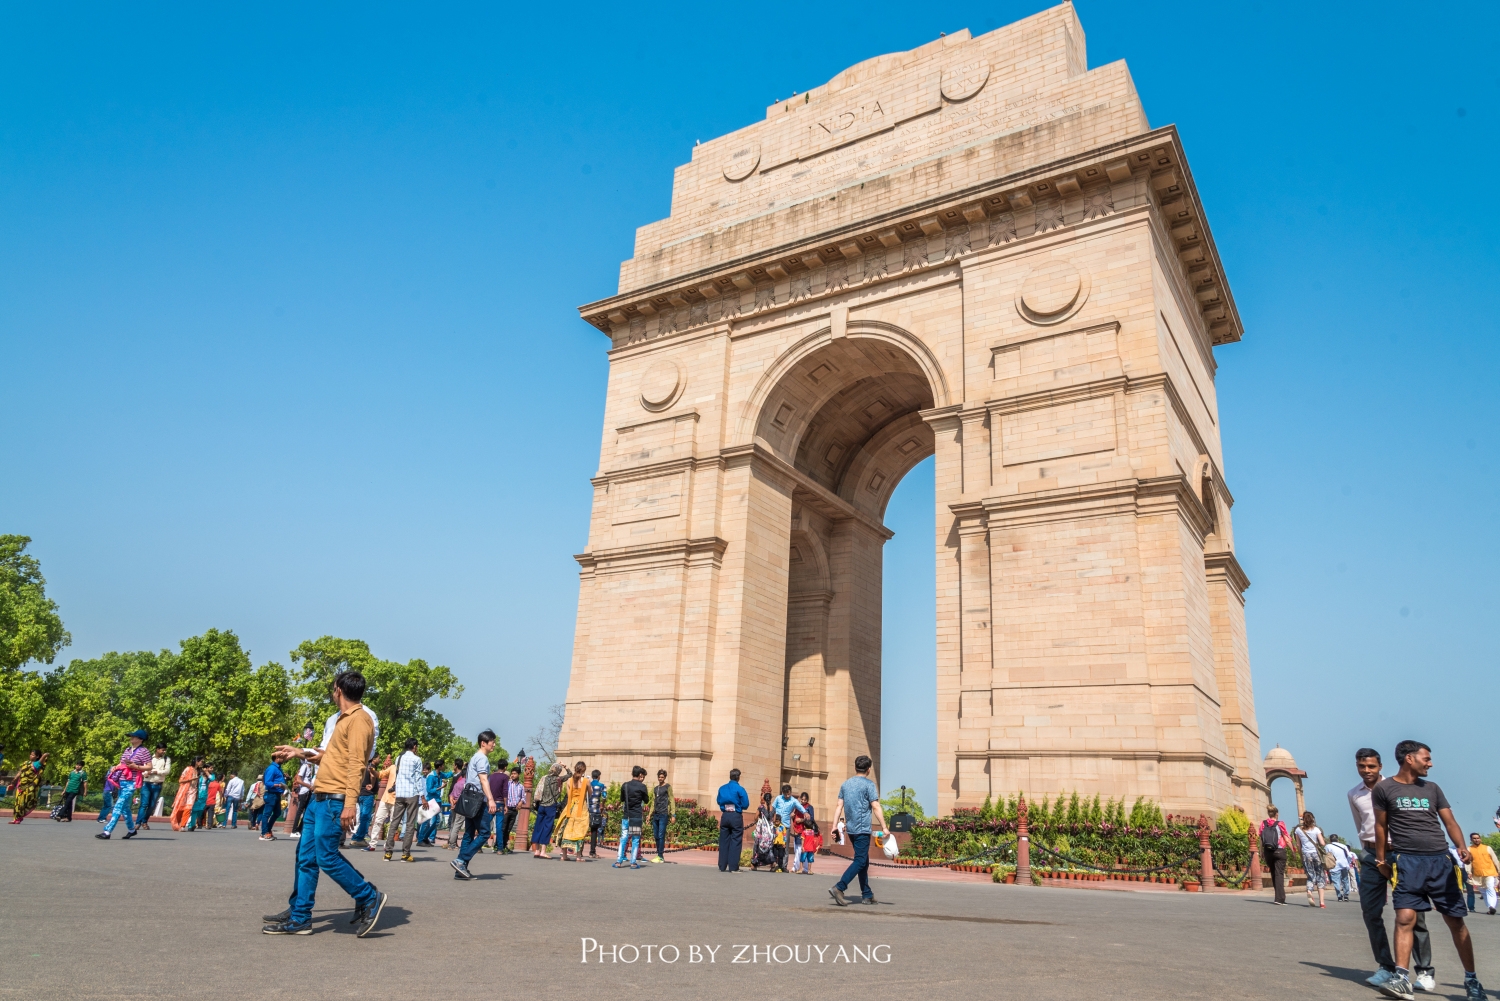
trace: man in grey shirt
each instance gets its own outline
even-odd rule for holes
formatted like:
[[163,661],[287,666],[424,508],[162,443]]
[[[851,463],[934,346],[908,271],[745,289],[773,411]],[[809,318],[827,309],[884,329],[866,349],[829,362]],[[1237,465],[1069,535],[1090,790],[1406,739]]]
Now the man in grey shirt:
[[469,786],[477,784],[486,799],[486,806],[475,819],[466,819],[465,835],[457,858],[450,863],[455,870],[455,879],[466,880],[476,878],[468,871],[468,864],[487,839],[490,826],[490,818],[495,814],[495,804],[488,777],[490,769],[488,754],[496,747],[497,737],[493,730],[486,729],[479,734],[477,739],[478,749],[470,759],[465,776],[465,793]]
[[[1375,817],[1371,799],[1373,789],[1382,779],[1382,758],[1374,748],[1361,748],[1356,753],[1356,767],[1362,781],[1347,793],[1351,811],[1363,852],[1359,865],[1358,886],[1362,914],[1370,943],[1378,968],[1365,982],[1379,989],[1395,977],[1396,966],[1383,916],[1387,898],[1389,879],[1376,868]],[[1432,960],[1431,944],[1424,913],[1419,911],[1415,928],[1412,961],[1413,982],[1421,991],[1432,992],[1436,990],[1435,971]]]
[[872,832],[872,819],[878,823],[885,837],[890,836],[879,800],[877,787],[868,776],[873,764],[872,759],[864,754],[855,759],[856,775],[842,783],[833,823],[836,828],[841,817],[845,820],[847,833],[853,850],[853,861],[839,881],[829,892],[837,905],[845,906],[849,903],[844,894],[853,879],[858,878],[863,903],[872,904],[876,902],[868,882],[869,844]]

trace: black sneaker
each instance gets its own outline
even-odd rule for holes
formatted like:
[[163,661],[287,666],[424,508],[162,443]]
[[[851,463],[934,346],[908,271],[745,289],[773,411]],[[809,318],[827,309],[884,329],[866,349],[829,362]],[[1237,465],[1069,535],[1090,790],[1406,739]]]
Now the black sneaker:
[[280,912],[273,914],[263,915],[263,921],[273,924],[278,924],[287,922],[290,918],[291,913],[290,906]]
[[273,935],[312,935],[312,927],[310,921],[299,924],[295,924],[289,920],[268,924],[262,928],[264,934]]
[[413,862],[418,861],[409,853],[403,853],[400,861],[405,862]]
[[1487,995],[1480,982],[1473,976],[1467,976],[1464,981],[1464,985],[1466,993],[1466,1001],[1486,1001]]
[[130,830],[123,836],[122,840],[128,840],[135,837],[139,830]]
[[383,855],[384,861],[393,861],[393,852],[388,851]]
[[364,937],[373,930],[388,898],[388,894],[377,891],[377,900],[370,907],[362,909],[357,913],[355,922],[359,927],[356,937]]
[[829,889],[830,896],[838,906],[847,906],[849,902],[842,891],[836,887]]
[[1398,971],[1392,977],[1379,987],[1380,992],[1388,997],[1396,998],[1402,1001],[1414,1001],[1414,995],[1411,982],[1407,976]]
[[96,834],[95,837],[96,839],[105,840],[110,840],[111,834],[102,832]]

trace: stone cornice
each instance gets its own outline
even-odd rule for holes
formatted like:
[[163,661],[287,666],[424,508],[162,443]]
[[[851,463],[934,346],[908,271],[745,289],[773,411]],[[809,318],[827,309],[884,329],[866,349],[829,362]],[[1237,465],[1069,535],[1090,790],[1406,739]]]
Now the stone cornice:
[[1212,528],[1209,513],[1183,476],[1178,475],[1143,479],[1129,478],[1089,486],[1060,488],[986,498],[980,501],[992,530],[1126,514],[1146,515],[1176,510],[1193,528],[1200,544]]
[[718,568],[728,545],[727,541],[717,537],[697,538],[597,550],[574,555],[584,574],[602,575],[619,572],[634,572],[642,569],[688,565],[707,562]]
[[1049,389],[986,401],[985,406],[993,415],[1006,415],[1034,409],[1042,409],[1066,403],[1107,395],[1130,389],[1133,381],[1122,375],[1056,389]]
[[1250,580],[1232,551],[1205,553],[1205,570],[1210,580],[1221,579],[1230,586],[1243,601],[1244,592],[1250,587]]
[[734,446],[721,450],[727,469],[746,464],[781,479],[792,487],[799,500],[830,519],[851,521],[869,530],[884,541],[893,537],[894,533],[883,525],[880,520],[856,508],[846,500],[812,479],[757,442],[748,445]]
[[590,479],[591,486],[600,487],[612,483],[628,482],[633,480],[648,479],[675,472],[686,471],[693,471],[701,467],[718,466],[722,467],[723,461],[718,455],[705,458],[681,457],[605,471]]
[[1213,345],[1239,340],[1243,329],[1175,127],[1167,127],[989,181],[820,234],[818,240],[784,245],[579,307],[582,317],[614,338],[616,346],[639,343],[778,308],[941,265],[975,251],[1085,223],[1143,203],[1158,206],[1168,245],[1176,254]]

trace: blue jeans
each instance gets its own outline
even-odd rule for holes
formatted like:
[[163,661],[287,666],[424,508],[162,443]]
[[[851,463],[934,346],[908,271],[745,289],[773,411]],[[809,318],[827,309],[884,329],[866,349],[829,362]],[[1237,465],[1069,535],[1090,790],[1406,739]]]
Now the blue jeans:
[[319,800],[315,798],[307,803],[297,855],[296,897],[291,909],[290,924],[303,924],[310,921],[320,872],[325,872],[352,897],[357,907],[372,906],[378,899],[378,891],[347,860],[339,850],[342,837],[341,819],[344,803],[339,800]]
[[231,797],[226,797],[226,816],[225,825],[231,828],[237,828],[239,799]]
[[857,875],[862,898],[874,897],[868,882],[868,857],[871,834],[867,833],[849,835],[854,854],[852,863],[835,886],[841,892],[846,890]]
[[1352,882],[1352,870],[1347,867],[1330,870],[1329,875],[1336,891],[1336,898],[1341,899],[1348,899]]
[[264,794],[264,803],[260,818],[262,836],[269,836],[280,812],[281,800],[281,792],[269,791]]
[[138,815],[136,819],[137,825],[145,823],[155,808],[161,797],[162,783],[144,783],[142,787]]
[[465,834],[459,850],[458,861],[466,867],[472,858],[481,848],[489,836],[491,814],[485,807],[475,819],[460,818],[465,824]]
[[667,840],[667,830],[669,818],[666,814],[653,814],[652,819],[653,832],[656,845],[657,857],[664,857]]
[[629,819],[622,819],[621,834],[617,862],[629,861],[633,864],[638,864],[640,851],[640,837],[639,828],[633,835]]
[[374,795],[360,795],[357,800],[359,823],[352,840],[361,841],[367,840],[369,826],[373,817]]
[[135,789],[135,783],[127,780],[121,783],[119,794],[115,799],[110,815],[104,826],[103,833],[110,834],[123,814],[128,830],[134,832],[136,824],[131,809],[132,799]]
[[417,840],[422,843],[431,842],[435,839],[440,816],[435,817],[421,824],[418,829]]
[[106,784],[103,793],[102,807],[98,816],[97,821],[101,822],[105,820],[110,816],[116,796]]

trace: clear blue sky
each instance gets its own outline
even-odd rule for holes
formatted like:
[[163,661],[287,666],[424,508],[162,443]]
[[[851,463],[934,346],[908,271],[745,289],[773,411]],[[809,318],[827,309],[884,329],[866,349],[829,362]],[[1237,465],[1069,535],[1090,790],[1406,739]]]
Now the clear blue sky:
[[[5,398],[0,530],[30,535],[75,639],[69,657],[164,646],[213,626],[235,629],[261,662],[323,633],[366,638],[386,658],[422,657],[454,667],[469,691],[446,709],[464,731],[494,724],[513,750],[565,693],[580,552],[598,452],[607,345],[573,308],[612,292],[636,226],[666,215],[672,172],[694,143],[755,121],[773,99],[820,84],[847,65],[964,27],[978,33],[1042,9],[1037,3],[868,4],[838,13],[696,4],[383,6],[9,5],[0,12],[0,360]],[[1342,831],[1354,746],[1426,738],[1466,827],[1486,822],[1500,796],[1496,753],[1496,323],[1500,7],[1457,3],[1428,18],[1401,4],[1209,4],[1082,2],[1091,66],[1127,58],[1152,123],[1179,125],[1248,333],[1220,352],[1220,397],[1239,551],[1252,580],[1248,617],[1263,743],[1289,746],[1310,774],[1310,806]],[[933,805],[931,472],[926,464],[897,491],[888,553],[885,784],[910,783]]]

